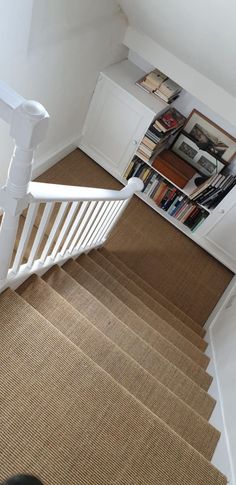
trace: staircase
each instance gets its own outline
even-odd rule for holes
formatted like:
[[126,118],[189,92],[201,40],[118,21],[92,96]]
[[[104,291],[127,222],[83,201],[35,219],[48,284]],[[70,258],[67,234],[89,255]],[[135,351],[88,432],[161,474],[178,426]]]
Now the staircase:
[[105,249],[101,249],[67,262],[61,267],[55,265],[41,277],[33,275],[15,291],[8,289],[0,296],[0,306],[2,326],[1,351],[1,453],[0,478],[19,472],[35,473],[48,484],[162,484],[226,484],[226,478],[212,466],[210,462],[220,436],[219,432],[208,423],[216,401],[206,392],[212,380],[206,371],[208,359],[203,352],[206,347],[201,328],[195,322],[183,323],[172,307],[172,312],[160,303],[159,294],[153,291],[151,295],[147,284],[122,264],[116,256]]
[[[11,130],[17,143],[10,167],[6,186],[0,190],[0,206],[4,209],[0,229],[0,313],[1,317],[0,362],[0,480],[17,473],[37,474],[47,485],[222,485],[228,481],[210,462],[221,435],[209,422],[216,401],[207,393],[213,378],[206,372],[210,360],[205,354],[204,329],[178,309],[104,247],[105,241],[135,191],[141,190],[140,181],[133,179],[126,188],[119,191],[62,186],[30,182],[34,148],[43,137],[48,116],[41,105],[29,102],[6,89],[2,93],[5,121],[11,120]],[[1,88],[0,84],[0,114],[1,110]]]

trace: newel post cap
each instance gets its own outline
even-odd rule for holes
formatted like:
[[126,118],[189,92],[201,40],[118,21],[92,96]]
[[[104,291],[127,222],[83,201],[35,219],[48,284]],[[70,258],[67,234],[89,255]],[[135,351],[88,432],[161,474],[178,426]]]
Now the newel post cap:
[[144,186],[144,184],[142,180],[140,178],[136,177],[131,177],[128,181],[128,185],[133,187],[133,191],[135,192],[139,192],[143,190]]
[[48,128],[49,122],[49,115],[45,108],[39,103],[35,101],[27,100],[21,104],[13,111],[11,121],[10,135],[12,136],[15,141],[16,145],[24,149],[29,150],[33,150],[45,139]]

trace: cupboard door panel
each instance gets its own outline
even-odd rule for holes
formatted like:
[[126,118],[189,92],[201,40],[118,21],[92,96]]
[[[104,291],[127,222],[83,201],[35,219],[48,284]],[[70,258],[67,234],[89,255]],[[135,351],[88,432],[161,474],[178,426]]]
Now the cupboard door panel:
[[86,122],[82,143],[82,148],[87,147],[95,160],[110,172],[121,175],[135,152],[139,143],[152,120],[154,115],[150,112],[133,98],[118,87],[105,79],[101,79],[98,83],[90,107]]
[[236,264],[236,204],[234,204],[228,211],[209,231],[206,235],[206,239],[214,245],[228,257],[232,259]]

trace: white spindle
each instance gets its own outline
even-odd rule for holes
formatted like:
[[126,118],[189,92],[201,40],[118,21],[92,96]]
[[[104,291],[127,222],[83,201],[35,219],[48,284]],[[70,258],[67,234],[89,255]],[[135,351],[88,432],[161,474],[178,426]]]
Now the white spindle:
[[96,227],[94,227],[90,237],[87,242],[87,246],[89,247],[96,242],[96,237],[99,231],[103,226],[104,222],[106,219],[106,213],[109,207],[110,203],[110,201],[106,201],[103,206],[101,210],[98,218],[96,222]]
[[86,226],[88,219],[89,221],[90,216],[94,209],[97,203],[98,202],[92,201],[94,202],[90,202],[89,207],[84,217],[76,234],[73,239],[68,251],[70,255],[73,252],[79,238],[83,231]]
[[[102,222],[96,236],[96,243],[100,241],[101,237],[101,235],[103,232],[104,227],[107,225],[108,220],[110,220],[110,217],[114,208],[117,203],[117,201],[109,201],[108,204],[108,206],[106,210],[102,219]],[[93,240],[92,242],[95,244]]]
[[96,206],[85,228],[81,236],[76,245],[76,250],[79,250],[82,246],[88,233],[100,211],[104,203],[103,201],[100,201],[96,203]]
[[37,232],[35,238],[29,257],[27,264],[28,267],[31,268],[34,262],[36,254],[45,235],[45,231],[51,216],[54,207],[54,203],[51,202],[46,204]]
[[67,232],[68,231],[74,217],[79,205],[79,202],[73,202],[71,206],[68,214],[62,227],[56,243],[52,252],[51,257],[53,260],[56,257],[59,251],[59,249],[63,241],[66,236]]
[[72,239],[87,208],[89,204],[89,202],[83,202],[72,226],[69,232],[61,251],[60,250],[60,254],[64,256]]
[[21,263],[26,249],[28,244],[29,240],[35,220],[39,205],[38,203],[34,203],[29,206],[29,207],[24,225],[20,240],[12,269],[13,273],[17,273],[19,269]]
[[116,219],[116,218],[119,213],[124,202],[125,201],[117,201],[113,209],[107,222],[104,227],[100,237],[99,244],[105,238],[107,233],[108,233],[109,229],[113,223]]
[[64,216],[69,204],[68,202],[63,202],[61,205],[53,225],[42,253],[40,260],[42,264],[44,263],[54,242],[55,242],[55,237],[58,231]]
[[98,213],[88,232],[87,235],[83,241],[84,242],[80,245],[84,248],[87,247],[89,247],[89,242],[93,236],[94,233],[98,225],[106,208],[106,204],[107,203],[103,202]]
[[104,242],[109,236],[113,228],[117,223],[123,213],[130,201],[130,199],[124,201],[120,204],[118,209],[113,219],[110,224],[105,230],[102,237],[102,241]]

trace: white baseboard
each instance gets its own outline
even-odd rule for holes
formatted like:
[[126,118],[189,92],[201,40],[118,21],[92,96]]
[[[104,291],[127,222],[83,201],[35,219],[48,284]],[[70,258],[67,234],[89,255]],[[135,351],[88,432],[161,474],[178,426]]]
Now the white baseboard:
[[204,328],[207,332],[213,326],[225,304],[230,300],[232,294],[235,290],[236,286],[236,274],[232,279],[224,292],[220,298],[217,303],[206,322]]
[[227,476],[228,482],[231,485],[236,485],[232,463],[230,447],[225,424],[223,404],[219,380],[218,379],[216,358],[215,355],[213,343],[211,337],[210,331],[208,331],[205,338],[208,343],[208,347],[206,353],[210,358],[210,363],[208,367],[207,372],[213,377],[213,381],[210,387],[208,392],[216,401],[216,405],[211,417],[209,421],[214,427],[220,431],[221,436],[211,461],[214,466]]
[[222,325],[224,324],[223,309],[228,306],[231,306],[235,297],[236,283],[236,276],[234,276],[209,317],[205,325],[207,331],[205,339],[208,343],[208,347],[206,353],[211,359],[207,370],[213,377],[213,382],[209,390],[209,394],[213,396],[217,402],[216,406],[209,422],[221,432],[221,436],[213,457],[212,462],[220,471],[226,475],[229,481],[230,485],[236,485],[236,477],[234,471],[231,449],[226,423],[225,414],[224,403],[218,371],[218,365],[220,365],[217,358],[214,346],[213,329],[216,322],[222,321]]
[[48,152],[36,161],[33,170],[32,178],[33,180],[57,163],[77,148],[80,142],[81,135],[75,138],[68,140],[62,145],[56,147],[52,150]]

